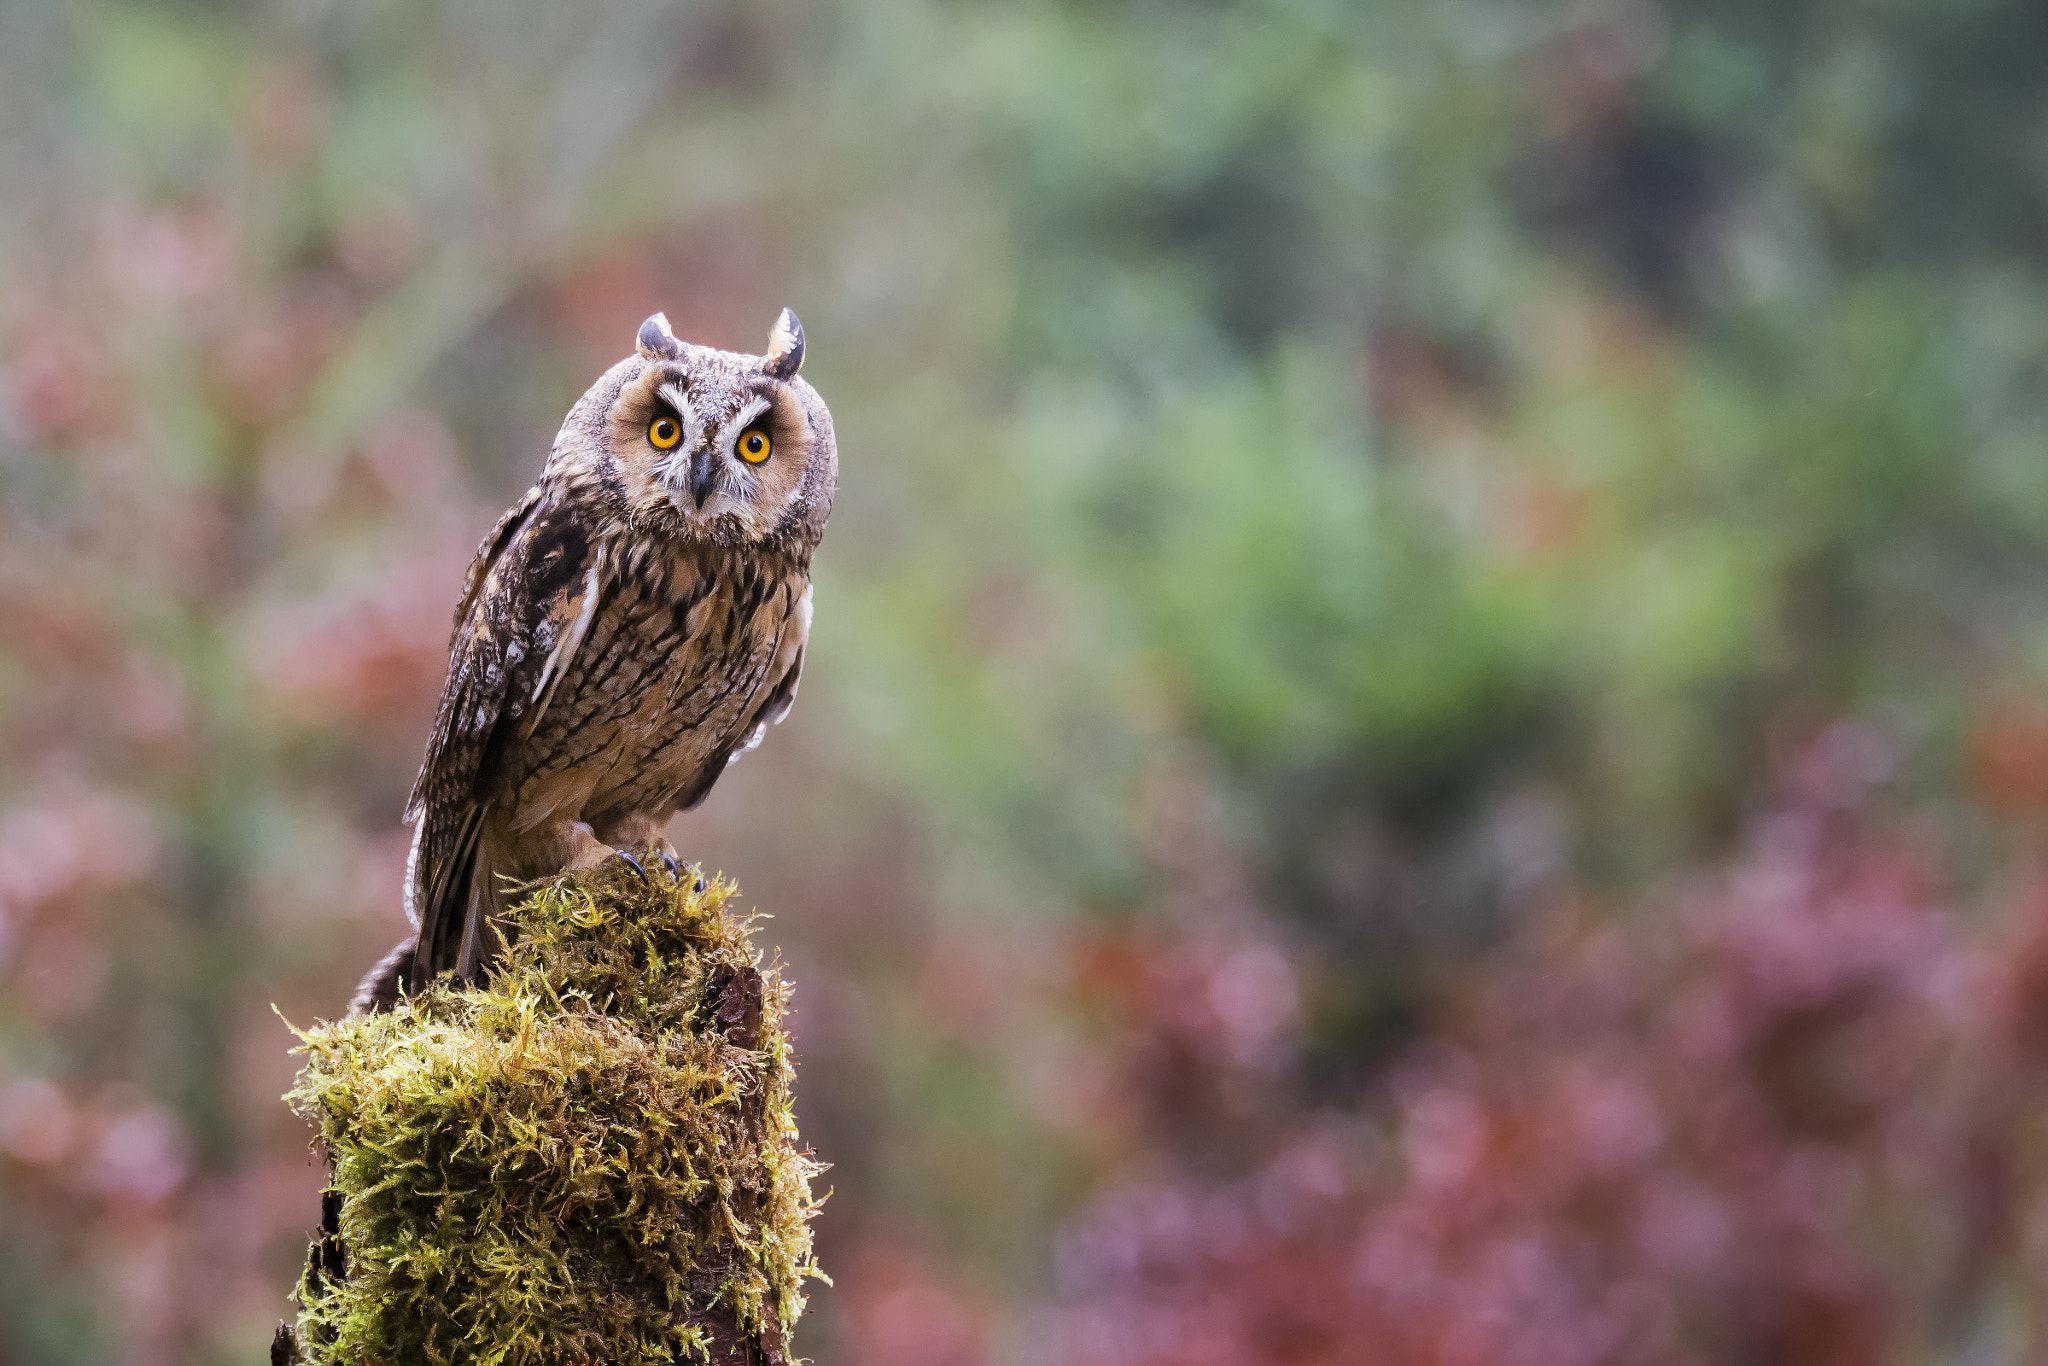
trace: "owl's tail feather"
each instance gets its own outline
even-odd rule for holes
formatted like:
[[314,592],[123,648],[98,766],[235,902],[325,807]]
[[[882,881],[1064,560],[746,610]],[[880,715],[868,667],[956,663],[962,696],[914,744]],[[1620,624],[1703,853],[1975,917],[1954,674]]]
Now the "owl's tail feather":
[[347,1013],[352,1016],[390,1011],[408,994],[416,957],[417,937],[409,937],[390,950],[360,981]]
[[419,903],[418,938],[413,967],[413,980],[422,986],[440,972],[458,970],[469,976],[475,964],[464,962],[463,948],[476,934],[469,923],[483,911],[474,895],[484,823],[484,810],[474,807],[465,814],[445,852],[430,863],[430,880]]

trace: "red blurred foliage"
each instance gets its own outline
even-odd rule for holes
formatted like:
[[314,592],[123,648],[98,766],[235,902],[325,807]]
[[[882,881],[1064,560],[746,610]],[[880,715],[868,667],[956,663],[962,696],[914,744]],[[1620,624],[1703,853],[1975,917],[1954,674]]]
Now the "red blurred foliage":
[[2008,813],[2037,810],[2048,803],[2048,715],[2040,707],[2023,702],[2010,702],[1990,708],[1973,724],[1968,741],[1968,770],[1974,792],[1991,809]]
[[39,316],[32,324],[21,327],[6,364],[6,375],[11,391],[12,406],[32,437],[58,443],[106,427],[108,412],[106,394],[111,387],[105,366],[91,347],[68,330]]
[[[322,483],[317,451],[292,464],[286,433],[303,429],[308,399],[377,286],[410,259],[399,225],[366,216],[338,268],[313,255],[281,272],[234,197],[198,189],[162,199],[82,186],[47,235],[51,267],[0,315],[0,439],[9,495],[0,501],[0,1128],[0,1257],[15,1306],[69,1284],[92,1310],[91,1334],[110,1358],[139,1363],[200,1359],[268,1340],[321,1182],[300,1126],[279,1104],[291,1041],[270,1003],[305,1019],[338,1009],[348,977],[392,938],[401,850],[394,809],[440,687],[452,593],[489,515],[472,507],[453,439],[435,414],[412,408],[337,441]],[[250,99],[251,136],[273,163],[300,161],[323,134],[322,95],[307,68],[286,62],[259,74]],[[367,525],[364,503],[406,550],[342,562],[317,552]],[[323,729],[348,735],[352,765],[322,768],[302,758]]]
[[649,300],[658,300],[678,334],[719,346],[752,347],[773,319],[760,317],[760,301],[770,288],[757,225],[741,215],[707,214],[676,230],[670,240],[628,244],[580,259],[556,281],[549,294],[554,319],[578,345],[586,369],[598,371],[616,361],[620,337],[629,337],[647,315]]
[[1299,1021],[1297,982],[1286,957],[1275,944],[1247,924],[1234,933],[1213,930],[1199,939],[1177,938],[1149,926],[1076,935],[1072,966],[1075,1003],[1094,1020],[1101,1039],[1097,1060],[1107,1064],[1093,1081],[1076,1073],[1062,1079],[1065,1086],[1085,1085],[1092,1129],[1120,1131],[1108,1147],[1145,1147],[1158,1134],[1193,1134],[1224,1143],[1244,1128],[1265,1126],[1274,1074],[1286,1065]]
[[988,1359],[989,1312],[906,1235],[878,1228],[844,1260],[834,1280],[850,1318],[843,1348],[848,1366],[976,1366]]
[[253,62],[245,113],[248,135],[253,149],[265,160],[288,167],[303,163],[317,152],[330,120],[329,95],[326,78],[318,63],[301,54],[270,53]]
[[1497,517],[1501,542],[1509,553],[1539,560],[1568,552],[1584,539],[1591,521],[1590,498],[1586,491],[1558,481],[1526,478],[1506,480]]
[[[1756,821],[1734,866],[1636,919],[1562,911],[1527,926],[1459,991],[1377,1093],[1348,1114],[1275,1115],[1266,1158],[1250,1177],[1222,1183],[1169,1158],[1153,1176],[1107,1193],[1065,1233],[1057,1255],[1062,1359],[1080,1363],[1399,1363],[1404,1366],[1752,1361],[1851,1366],[1938,1341],[1960,1312],[2014,1279],[2037,1284],[2045,1268],[2013,1235],[2011,1211],[2038,1194],[2025,1136],[2041,1129],[2024,1079],[2048,1061],[2048,889],[2033,878],[1985,947],[1931,891],[1931,858],[1861,803],[1884,758],[1868,732],[1836,727],[1789,764],[1783,805]],[[1135,960],[1097,958],[1088,980],[1123,979]],[[1167,1011],[1182,1030],[1181,992]]]
[[428,555],[390,567],[350,601],[324,603],[314,612],[294,603],[292,612],[268,623],[257,664],[266,696],[280,715],[300,725],[373,723],[408,740],[430,720],[445,669],[449,621],[447,604],[427,586],[461,581],[471,551],[453,542]]

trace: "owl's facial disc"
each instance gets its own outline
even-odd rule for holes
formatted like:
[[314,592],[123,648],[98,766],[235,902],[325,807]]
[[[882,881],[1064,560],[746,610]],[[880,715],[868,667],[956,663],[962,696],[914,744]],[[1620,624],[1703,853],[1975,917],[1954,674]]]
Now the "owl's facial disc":
[[[803,352],[800,327],[789,317],[779,324],[767,355],[753,356],[676,343],[672,347],[657,318],[644,325],[634,354],[590,392],[606,403],[597,447],[600,463],[592,472],[616,492],[634,523],[688,540],[731,546],[758,544],[789,528],[800,539],[808,517],[822,525],[822,509],[829,506],[832,458],[829,418],[794,370]],[[573,463],[579,446],[563,443],[551,459],[565,468]]]
[[[688,421],[690,440],[664,463],[663,475],[672,505],[687,521],[702,524],[730,514],[751,523],[752,504],[758,491],[760,467],[771,458],[774,441],[767,424],[772,402],[758,394],[745,402],[730,416],[707,431],[702,421]],[[669,392],[677,386],[663,386],[662,397],[673,404],[683,396]]]

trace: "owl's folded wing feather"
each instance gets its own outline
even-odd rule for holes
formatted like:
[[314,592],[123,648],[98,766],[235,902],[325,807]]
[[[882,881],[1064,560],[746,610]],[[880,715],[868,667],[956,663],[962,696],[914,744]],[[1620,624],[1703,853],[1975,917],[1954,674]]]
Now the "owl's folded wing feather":
[[485,542],[472,568],[452,643],[448,676],[423,765],[407,807],[406,819],[416,824],[407,878],[406,909],[420,933],[415,969],[420,981],[453,965],[470,912],[473,869],[485,816],[509,776],[527,712],[546,703],[546,689],[568,669],[594,604],[603,552],[586,533],[579,513],[541,484],[512,509]]
[[[446,766],[438,762],[461,727],[463,718],[457,702],[473,691],[479,678],[502,666],[502,648],[495,659],[489,657],[496,640],[476,638],[476,615],[483,588],[543,496],[543,486],[536,484],[501,517],[482,541],[468,571],[464,588],[456,609],[451,633],[449,670],[436,720],[430,735],[427,755],[406,803],[403,819],[408,825],[418,821],[428,805],[432,791],[443,786]],[[501,591],[502,578],[493,582],[493,592]]]
[[807,582],[785,621],[770,674],[773,681],[754,714],[744,749],[749,751],[758,745],[768,726],[781,724],[791,709],[800,683],[804,654],[812,617],[812,591]]

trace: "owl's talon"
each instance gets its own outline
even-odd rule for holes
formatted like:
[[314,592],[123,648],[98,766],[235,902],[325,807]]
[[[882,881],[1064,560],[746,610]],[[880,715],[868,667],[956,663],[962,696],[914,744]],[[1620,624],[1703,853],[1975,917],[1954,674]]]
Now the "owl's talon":
[[677,881],[681,881],[681,869],[674,855],[666,849],[656,849],[657,853],[669,872],[672,878]]
[[648,875],[644,866],[630,854],[624,850],[616,850],[613,857],[625,863],[635,872],[643,884],[648,882]]
[[692,888],[693,894],[702,894],[706,889],[706,882],[700,873],[695,879]]

